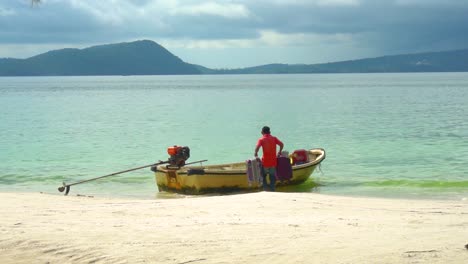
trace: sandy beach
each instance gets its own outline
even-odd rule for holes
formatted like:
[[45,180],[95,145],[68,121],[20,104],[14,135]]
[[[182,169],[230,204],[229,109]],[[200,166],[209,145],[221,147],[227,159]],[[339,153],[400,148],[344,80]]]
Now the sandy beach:
[[437,201],[339,197],[308,193],[277,193],[261,192],[248,194],[170,199],[141,200],[104,198],[83,196],[66,196],[36,193],[0,193],[1,204],[0,209],[0,263],[235,263],[468,263],[468,251],[465,247],[468,242],[468,201]]

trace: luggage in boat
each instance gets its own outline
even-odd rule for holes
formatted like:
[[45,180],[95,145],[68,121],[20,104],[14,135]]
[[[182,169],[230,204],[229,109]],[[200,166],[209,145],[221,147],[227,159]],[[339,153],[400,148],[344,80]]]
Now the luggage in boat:
[[289,158],[289,151],[283,150],[282,152],[281,150],[280,156]]
[[298,165],[306,163],[309,161],[308,156],[308,151],[304,149],[298,149],[300,150],[295,150],[292,155],[293,163],[293,165]]
[[291,165],[289,157],[279,156],[277,159],[276,176],[277,180],[282,181],[286,181],[291,179],[292,177],[292,165]]
[[261,185],[263,180],[262,173],[262,168],[263,168],[260,160],[258,159],[248,159],[250,160],[246,160],[247,173],[247,177],[249,185],[250,186],[254,185],[257,183]]

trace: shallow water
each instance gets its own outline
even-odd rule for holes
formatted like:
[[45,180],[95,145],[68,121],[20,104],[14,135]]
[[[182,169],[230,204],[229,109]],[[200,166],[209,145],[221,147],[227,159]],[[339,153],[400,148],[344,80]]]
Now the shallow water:
[[[0,78],[0,191],[40,191],[55,194],[62,181],[69,183],[167,159],[166,147],[176,144],[190,146],[192,161],[208,159],[208,164],[242,161],[252,157],[254,146],[263,125],[270,125],[273,133],[283,141],[287,150],[320,147],[327,151],[327,158],[313,177],[320,187],[307,183],[291,191],[308,191],[328,194],[415,198],[468,199],[468,103],[468,73],[420,73],[414,74],[235,75],[219,76],[134,76],[92,77],[14,77]],[[129,196],[141,198],[167,197],[158,193],[152,173],[149,168],[72,187],[72,194],[80,193],[104,196]]]

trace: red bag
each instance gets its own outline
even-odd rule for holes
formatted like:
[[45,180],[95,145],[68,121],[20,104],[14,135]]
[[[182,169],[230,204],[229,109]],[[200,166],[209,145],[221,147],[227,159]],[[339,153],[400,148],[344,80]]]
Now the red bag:
[[309,161],[308,152],[307,150],[303,149],[298,149],[300,150],[295,150],[292,155],[293,163],[293,165],[297,165],[306,163]]

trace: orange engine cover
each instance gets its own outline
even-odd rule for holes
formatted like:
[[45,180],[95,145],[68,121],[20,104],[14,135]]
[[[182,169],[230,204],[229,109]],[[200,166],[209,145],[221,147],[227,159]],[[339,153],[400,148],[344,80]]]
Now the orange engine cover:
[[178,151],[183,147],[179,146],[173,145],[175,146],[168,147],[167,151],[170,156],[173,156],[177,154],[178,152]]

